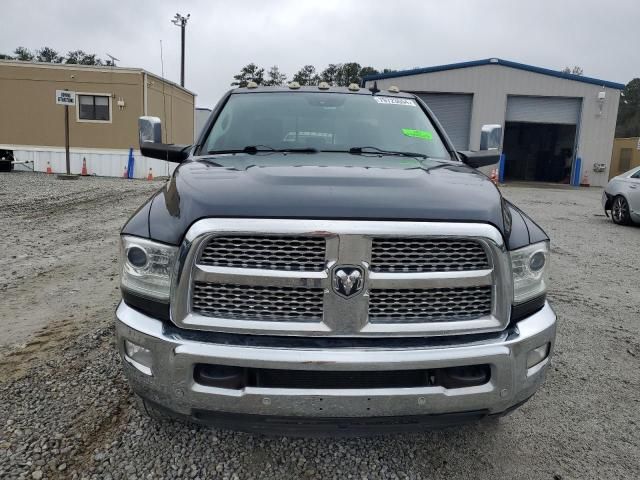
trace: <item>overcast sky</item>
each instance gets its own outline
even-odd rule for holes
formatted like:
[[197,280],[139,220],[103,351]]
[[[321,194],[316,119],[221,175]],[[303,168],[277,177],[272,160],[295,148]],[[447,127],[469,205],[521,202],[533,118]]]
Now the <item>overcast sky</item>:
[[164,50],[164,73],[168,79],[179,82],[180,70],[179,28],[169,22],[175,13],[191,14],[187,29],[186,87],[198,94],[197,105],[211,107],[226,90],[240,68],[251,61],[267,68],[275,64],[290,77],[304,64],[313,64],[321,71],[327,64],[353,61],[378,68],[406,69],[493,57],[501,58],[558,70],[565,66],[580,65],[587,76],[624,83],[640,75],[640,0],[617,0],[606,2],[591,0],[414,0],[410,1],[396,0],[325,0],[321,1],[255,0],[230,1],[108,0],[2,0],[2,26],[0,30],[0,53],[9,53],[18,45],[33,49],[46,45],[64,53],[75,48],[94,53],[103,58],[109,53],[120,59],[119,66],[144,68],[157,74],[161,74],[160,39]]

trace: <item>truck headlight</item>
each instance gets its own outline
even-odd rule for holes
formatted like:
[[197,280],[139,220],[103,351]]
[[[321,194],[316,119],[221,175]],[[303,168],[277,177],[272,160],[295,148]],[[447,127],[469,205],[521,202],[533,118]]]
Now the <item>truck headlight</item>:
[[545,293],[546,289],[546,274],[548,270],[549,258],[549,242],[545,241],[527,246],[510,252],[514,286],[514,303],[518,304],[526,301]]
[[178,247],[166,245],[141,238],[130,236],[121,236],[122,271],[121,278],[121,287],[133,293],[150,298],[163,301],[169,301],[171,274],[177,254]]

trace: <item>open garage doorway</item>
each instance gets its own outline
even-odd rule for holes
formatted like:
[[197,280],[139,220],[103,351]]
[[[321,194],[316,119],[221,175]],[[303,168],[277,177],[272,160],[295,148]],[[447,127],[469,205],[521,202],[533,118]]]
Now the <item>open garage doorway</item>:
[[559,183],[570,183],[571,174],[575,157],[578,131],[582,102],[582,98],[560,97],[511,96],[507,97],[507,106],[503,144],[504,162],[504,180],[509,181],[533,181]]
[[576,125],[515,122],[506,122],[503,145],[503,150],[505,157],[504,177],[506,181],[534,181],[560,183],[570,183],[571,172],[574,159],[574,152],[576,136]]

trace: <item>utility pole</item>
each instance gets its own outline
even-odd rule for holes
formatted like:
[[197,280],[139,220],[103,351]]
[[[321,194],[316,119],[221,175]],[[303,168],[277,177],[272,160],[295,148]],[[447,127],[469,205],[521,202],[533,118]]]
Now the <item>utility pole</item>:
[[187,22],[191,15],[187,13],[186,17],[178,13],[177,12],[175,16],[172,20],[172,23],[177,26],[181,27],[181,78],[180,85],[184,88],[184,78],[185,56],[185,34],[186,26]]
[[69,109],[68,105],[64,105],[64,114],[65,118],[64,121],[65,143],[65,148],[66,170],[66,175],[71,176],[70,167],[70,157],[69,134]]
[[[72,92],[67,89],[62,90],[56,90],[55,95],[56,104],[64,106],[64,124],[65,146],[66,174],[61,174],[56,177],[60,179],[77,179],[78,175],[71,175],[70,166],[69,117],[69,105],[76,106],[76,92]],[[50,165],[47,169],[47,173],[51,173]]]

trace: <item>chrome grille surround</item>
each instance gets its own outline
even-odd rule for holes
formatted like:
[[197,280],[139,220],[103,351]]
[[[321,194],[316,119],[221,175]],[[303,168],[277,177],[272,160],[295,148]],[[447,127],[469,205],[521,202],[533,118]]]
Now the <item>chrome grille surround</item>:
[[[177,326],[192,329],[251,334],[360,337],[375,336],[428,336],[499,331],[508,325],[513,292],[510,263],[500,232],[491,225],[474,223],[262,219],[222,219],[203,219],[193,224],[185,236],[172,277],[171,300],[171,319]],[[269,318],[246,316],[242,319],[203,314],[194,309],[193,298],[196,282],[231,285],[241,288],[264,287],[299,287],[322,290],[322,319],[310,321],[303,315],[282,315]],[[324,266],[321,271],[303,271],[261,268],[248,268],[201,264],[199,260],[207,244],[216,236],[289,237],[323,239],[326,243]],[[373,239],[410,239],[447,241],[472,240],[486,251],[487,268],[466,270],[408,272],[404,271],[371,271]],[[435,288],[489,287],[491,291],[490,312],[460,312],[452,316],[381,317],[376,313],[375,292],[401,290],[429,291]],[[359,266],[365,271],[363,291],[349,298],[343,298],[334,291],[332,285],[334,270],[346,265]]]

